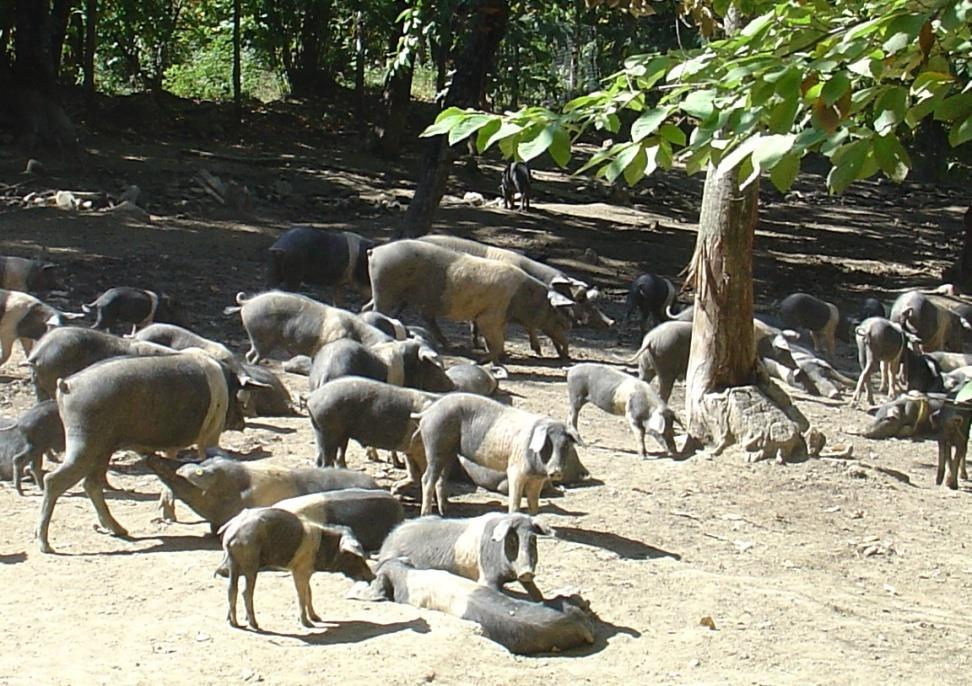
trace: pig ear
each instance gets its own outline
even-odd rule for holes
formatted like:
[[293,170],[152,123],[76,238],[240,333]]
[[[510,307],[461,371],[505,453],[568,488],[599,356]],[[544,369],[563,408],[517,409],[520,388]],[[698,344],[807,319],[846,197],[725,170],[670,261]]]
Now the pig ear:
[[418,351],[418,356],[420,360],[434,363],[441,367],[442,366],[442,362],[437,352],[428,346],[422,345]]
[[579,434],[573,427],[569,425],[565,425],[567,434],[573,441],[577,445],[582,447],[586,447],[586,445],[581,438]]
[[72,320],[79,319],[85,317],[85,313],[80,313],[62,312],[61,315],[64,319]]
[[273,387],[271,385],[257,380],[245,373],[238,376],[239,384],[244,388],[259,388],[268,389]]
[[532,530],[535,534],[543,536],[553,536],[554,534],[553,530],[549,527],[541,522],[534,520],[532,522]]
[[53,263],[45,263],[41,265],[40,269],[44,271],[47,271],[56,268],[56,265]]
[[665,427],[665,420],[661,412],[655,411],[650,414],[647,426],[649,430],[653,431],[656,433],[660,434],[664,433]]
[[491,539],[496,542],[503,541],[510,529],[511,525],[510,517],[503,517],[495,527],[491,536]]
[[535,426],[532,432],[529,444],[529,450],[538,454],[542,451],[547,439],[548,427],[544,424],[540,424]]
[[339,546],[340,551],[352,554],[364,558],[365,554],[359,541],[350,532],[343,532],[340,539]]
[[550,304],[555,307],[565,307],[577,304],[574,301],[562,294],[554,290],[548,290],[547,297]]
[[566,296],[571,293],[571,280],[561,276],[557,276],[552,278],[549,284],[550,289]]

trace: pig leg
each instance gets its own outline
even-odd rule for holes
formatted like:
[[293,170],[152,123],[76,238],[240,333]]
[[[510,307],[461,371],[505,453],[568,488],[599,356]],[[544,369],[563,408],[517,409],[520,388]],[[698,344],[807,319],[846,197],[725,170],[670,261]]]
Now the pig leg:
[[[645,443],[645,430],[643,424],[629,415],[627,418],[631,429],[635,437],[638,448],[639,455],[642,459],[646,459],[647,455]],[[667,450],[667,446],[663,446],[666,450]]]
[[[523,476],[517,471],[511,470],[508,474],[508,487],[509,491],[508,500],[508,512],[512,514],[518,512],[520,507],[520,503],[524,493],[526,485]],[[534,511],[530,514],[536,514]]]
[[253,601],[255,586],[258,573],[257,565],[254,565],[244,571],[245,586],[243,591],[244,603],[248,624],[253,630],[257,631],[261,630],[256,620]]
[[[18,495],[24,496],[21,481],[22,472],[31,456],[29,447],[16,454],[12,460],[12,475],[13,483]],[[37,476],[33,467],[33,462],[31,462],[32,467],[31,472],[36,482]],[[43,482],[38,482],[40,488]]]
[[537,479],[526,483],[524,489],[527,500],[528,511],[533,517],[539,513],[539,498],[544,485],[547,481],[544,479]]
[[175,498],[171,489],[164,486],[160,493],[159,505],[160,517],[163,522],[173,522],[177,521],[174,502]]
[[[436,487],[442,471],[441,461],[436,459],[430,459],[421,480],[422,488],[422,497],[421,516],[432,514],[432,503],[433,491]],[[444,504],[440,501],[438,507],[440,514],[444,514]]]
[[83,485],[85,492],[91,501],[96,511],[101,526],[109,530],[116,536],[125,537],[129,533],[112,517],[105,500],[103,490],[103,473],[99,470],[92,471],[84,478]]
[[338,450],[337,457],[338,466],[342,468],[346,468],[346,454],[348,442],[349,439],[346,438],[341,442],[337,445]]
[[234,628],[239,628],[240,626],[238,622],[236,609],[237,605],[239,578],[240,574],[239,566],[231,559],[229,563],[228,605],[227,623]]
[[659,394],[663,401],[667,403],[671,395],[675,379],[674,377],[667,374],[658,373],[658,380]]
[[534,329],[528,329],[528,333],[529,343],[532,351],[539,357],[543,357],[542,347],[538,337]]
[[426,323],[429,330],[442,347],[444,351],[449,349],[449,345],[448,341],[442,332],[434,315],[428,314],[423,314],[423,318]]
[[953,466],[949,454],[947,435],[941,435],[938,441],[938,460],[936,476],[936,485],[940,486],[944,480],[946,464],[948,464],[950,473],[953,473]]
[[35,341],[29,338],[20,338],[19,341],[23,351],[26,358],[30,353],[34,345]]
[[504,322],[500,321],[496,321],[492,318],[482,319],[477,321],[486,341],[487,355],[480,363],[487,362],[499,364],[503,355],[505,342]]
[[41,506],[41,514],[35,532],[41,552],[48,553],[54,552],[49,543],[48,536],[50,522],[55,504],[58,498],[71,487],[80,481],[90,470],[88,464],[79,461],[79,457],[76,452],[69,450],[62,465],[56,470],[46,475],[44,482],[44,494]]
[[[870,386],[869,379],[874,367],[874,360],[872,356],[868,355],[866,364],[860,375],[851,401],[855,404],[859,403],[862,393],[866,392],[867,401],[868,405],[873,404],[873,398]],[[884,374],[884,368],[882,364],[882,378]]]
[[568,385],[569,412],[568,423],[576,430],[578,430],[578,424],[579,412],[587,402],[586,394],[582,390],[569,384]]
[[0,341],[0,365],[3,365],[9,358],[12,353],[12,347],[15,339],[4,337]]
[[298,600],[300,619],[301,624],[306,627],[311,628],[314,626],[313,622],[321,622],[320,618],[313,609],[310,582],[310,578],[311,574],[308,570],[301,569],[297,570],[292,570],[292,577],[294,582]]

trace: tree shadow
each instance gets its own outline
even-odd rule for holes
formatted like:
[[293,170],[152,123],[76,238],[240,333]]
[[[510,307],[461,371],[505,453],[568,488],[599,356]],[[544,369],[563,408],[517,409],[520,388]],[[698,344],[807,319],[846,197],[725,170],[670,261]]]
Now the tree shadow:
[[27,558],[27,552],[16,552],[18,553],[0,554],[0,564],[16,564],[23,563]]
[[623,559],[657,559],[666,557],[681,561],[681,555],[658,548],[634,539],[628,538],[617,534],[574,527],[568,527],[554,526],[556,537],[568,541],[594,547],[599,547],[613,552]]
[[431,629],[427,621],[421,617],[406,621],[393,622],[385,624],[360,620],[326,620],[322,622],[328,627],[324,630],[307,634],[275,632],[263,630],[256,632],[264,635],[298,639],[305,643],[318,646],[357,643],[380,636],[403,631],[411,631],[422,634],[430,633]]
[[153,540],[158,541],[155,545],[145,548],[136,547],[97,552],[62,553],[58,552],[54,554],[69,557],[78,557],[123,556],[140,555],[146,553],[181,552],[198,551],[215,551],[220,549],[220,542],[218,538],[210,535],[198,536],[183,535],[161,536],[136,536],[114,536],[131,543]]

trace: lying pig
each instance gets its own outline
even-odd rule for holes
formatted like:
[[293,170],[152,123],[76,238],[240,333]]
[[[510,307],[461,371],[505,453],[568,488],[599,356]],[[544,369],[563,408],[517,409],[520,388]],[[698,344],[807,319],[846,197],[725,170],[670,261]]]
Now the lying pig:
[[310,578],[315,571],[339,572],[355,580],[370,581],[375,578],[368,565],[360,544],[348,530],[321,526],[307,522],[290,512],[274,508],[246,509],[220,528],[225,556],[216,574],[229,577],[228,597],[229,605],[227,620],[231,626],[238,627],[236,608],[239,576],[247,580],[243,593],[248,626],[255,630],[260,630],[254,612],[253,597],[257,573],[263,569],[290,571],[297,591],[300,619],[303,626],[308,627],[321,620],[313,608]]
[[389,336],[361,320],[357,315],[342,309],[325,305],[304,296],[276,291],[271,291],[246,299],[242,293],[237,295],[236,300],[239,306],[224,309],[224,313],[239,312],[252,347],[245,355],[247,363],[254,364],[269,357],[274,350],[285,350],[290,358],[295,355],[312,356],[321,348],[332,341],[347,337],[368,346],[391,340]]
[[353,340],[341,339],[324,346],[314,356],[309,375],[309,385],[311,392],[332,380],[347,376],[360,376],[392,384],[437,391],[451,390],[452,385],[442,368],[438,355],[415,340],[390,341],[367,347]]
[[565,651],[594,641],[594,626],[585,602],[577,596],[562,596],[540,603],[520,600],[445,571],[416,569],[403,559],[390,559],[381,563],[376,571],[376,579],[364,590],[353,589],[350,596],[366,600],[391,600],[421,608],[439,611],[477,623],[485,636],[516,654],[529,654]]
[[942,372],[951,372],[960,368],[972,365],[972,354],[956,353],[938,351],[934,352],[928,353],[928,357],[934,359],[939,366]]
[[422,476],[422,515],[431,514],[434,488],[440,514],[444,514],[446,503],[443,471],[459,455],[493,470],[506,472],[509,484],[508,508],[511,513],[518,510],[522,497],[526,494],[530,515],[539,511],[539,496],[545,482],[560,478],[567,452],[572,444],[581,442],[575,430],[561,422],[503,405],[487,398],[465,393],[452,393],[437,401],[422,413],[413,416],[420,419],[419,431],[425,450],[427,463]]
[[[508,478],[505,471],[497,471],[468,460],[460,455],[458,461],[462,471],[471,483],[483,489],[505,495],[509,494]],[[555,480],[551,480],[540,495],[548,496],[554,493],[553,488],[554,484],[565,486],[577,484],[589,478],[590,474],[580,461],[575,447],[571,446],[568,450],[560,476]],[[453,477],[462,478],[462,474],[453,473]]]
[[671,321],[660,324],[645,335],[640,348],[627,362],[629,364],[638,363],[639,376],[643,381],[650,382],[657,375],[660,398],[667,403],[676,380],[685,378],[690,350],[693,324],[689,322]]
[[505,368],[497,366],[490,367],[472,364],[458,364],[445,370],[446,375],[452,383],[452,388],[447,390],[470,393],[486,396],[491,396],[498,390],[499,380],[507,378],[508,374]]
[[132,337],[136,340],[153,343],[180,351],[190,348],[197,348],[203,350],[217,359],[230,359],[235,356],[227,347],[222,344],[203,337],[180,326],[163,323],[154,323],[140,330]]
[[63,326],[68,319],[81,316],[61,312],[32,296],[18,291],[0,290],[0,365],[4,364],[12,354],[14,342],[19,340],[25,355],[29,355],[36,341],[45,335],[49,329]]
[[625,416],[636,438],[639,454],[642,458],[646,458],[645,433],[650,433],[672,456],[678,453],[674,438],[675,414],[649,384],[603,364],[585,363],[570,368],[567,374],[567,383],[570,409],[568,421],[577,431],[579,411],[588,401],[607,413]]
[[29,471],[38,488],[43,488],[43,475],[42,464],[44,453],[63,452],[65,445],[64,431],[55,401],[45,401],[34,406],[11,425],[0,428],[0,479],[11,479],[18,493],[22,495],[21,477],[25,466]]
[[[308,494],[354,488],[359,489],[375,489],[379,486],[368,474],[342,469],[288,468],[263,462],[241,462],[222,456],[211,457],[198,464],[180,464],[149,454],[144,463],[175,496],[211,525],[214,534],[225,523],[244,509],[273,505],[279,501]],[[164,499],[163,518],[174,520],[174,511]]]
[[[438,396],[416,390],[398,387],[362,377],[347,377],[332,381],[314,391],[307,399],[306,404],[315,433],[318,447],[317,465],[331,466],[336,463],[343,467],[346,463],[346,452],[348,441],[353,439],[366,447],[410,453],[421,450],[421,444],[413,445],[412,440],[418,424],[410,415],[426,410]],[[419,464],[424,463],[424,456],[420,455],[416,457]]]
[[783,327],[789,329],[805,329],[811,332],[814,350],[825,353],[832,360],[836,353],[836,338],[850,343],[851,327],[848,319],[842,316],[835,305],[805,293],[796,292],[786,297],[779,303],[779,312]]
[[967,382],[972,380],[972,365],[952,370],[952,371],[942,373],[944,387],[947,392],[951,392],[956,391]]
[[387,335],[397,340],[404,340],[411,337],[408,329],[400,320],[372,311],[362,312],[358,315],[361,320],[380,330]]
[[268,289],[282,288],[291,291],[299,290],[302,283],[335,288],[335,302],[339,300],[341,286],[349,286],[366,297],[370,297],[370,284],[368,268],[367,252],[376,243],[352,232],[320,230],[307,227],[295,227],[283,233],[269,249]]
[[924,396],[917,394],[908,394],[890,401],[874,409],[876,416],[872,423],[861,435],[868,438],[904,438],[929,434],[936,430],[939,415],[944,403],[943,399]]
[[82,305],[83,313],[96,312],[96,319],[92,329],[108,331],[118,324],[122,324],[131,327],[135,330],[143,328],[156,321],[185,326],[187,318],[183,309],[171,296],[149,290],[130,287],[115,287],[104,292],[92,303]]
[[58,288],[58,284],[55,277],[56,268],[54,264],[26,258],[6,256],[0,256],[0,288],[11,291],[32,292],[41,293]]
[[102,526],[120,537],[127,532],[110,514],[103,493],[103,483],[112,453],[122,449],[174,451],[195,443],[202,458],[207,447],[216,446],[224,429],[242,430],[244,426],[244,409],[248,401],[247,389],[256,384],[242,372],[236,372],[200,351],[188,351],[170,356],[108,359],[58,382],[57,403],[66,436],[65,458],[59,468],[45,476],[44,495],[36,535],[42,552],[51,552],[48,536],[49,524],[57,499],[69,488],[83,478],[85,491],[94,506]]
[[343,526],[349,528],[365,550],[377,551],[389,534],[403,519],[403,509],[398,500],[387,491],[380,489],[361,489],[355,488],[304,495],[279,501],[273,507],[288,511],[313,524]]
[[534,601],[543,601],[543,596],[534,582],[537,562],[536,535],[552,536],[551,530],[529,516],[519,513],[508,514],[490,513],[470,519],[444,519],[434,516],[423,517],[403,523],[393,530],[381,547],[379,561],[402,557],[407,558],[413,566],[419,569],[440,569],[474,580],[483,585],[499,590],[508,582],[518,581]]

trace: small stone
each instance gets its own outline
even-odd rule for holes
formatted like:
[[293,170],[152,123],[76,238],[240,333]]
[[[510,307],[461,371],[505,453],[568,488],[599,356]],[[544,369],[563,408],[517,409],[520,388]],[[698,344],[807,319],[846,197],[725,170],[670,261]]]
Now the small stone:
[[716,630],[716,626],[714,620],[711,616],[706,615],[701,618],[699,624],[708,628],[711,630]]
[[462,199],[464,203],[470,204],[477,207],[481,206],[485,203],[485,199],[483,195],[477,192],[470,191],[465,193]]
[[79,204],[78,201],[70,191],[62,191],[57,192],[55,196],[55,203],[58,208],[64,210],[76,210]]
[[691,668],[695,668],[700,667],[701,663],[700,659],[696,658],[693,658],[689,663],[689,667]]

